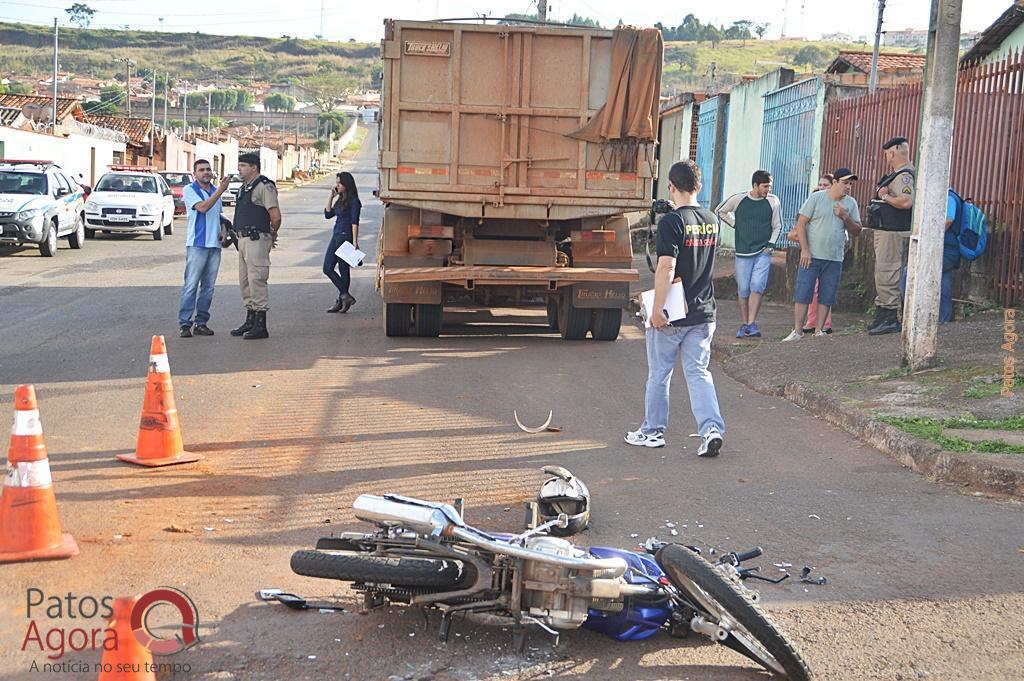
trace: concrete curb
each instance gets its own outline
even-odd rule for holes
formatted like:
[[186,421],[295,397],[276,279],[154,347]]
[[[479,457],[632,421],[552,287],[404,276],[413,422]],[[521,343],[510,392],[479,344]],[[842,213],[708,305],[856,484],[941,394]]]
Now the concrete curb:
[[973,458],[967,455],[946,451],[937,445],[920,440],[893,426],[877,421],[867,412],[850,406],[835,397],[801,384],[793,383],[773,386],[748,376],[734,374],[730,371],[728,362],[723,362],[723,368],[730,377],[760,393],[784,398],[800,407],[874,446],[904,466],[931,479],[968,488],[978,492],[1024,499],[1024,471],[1001,466],[991,461]]

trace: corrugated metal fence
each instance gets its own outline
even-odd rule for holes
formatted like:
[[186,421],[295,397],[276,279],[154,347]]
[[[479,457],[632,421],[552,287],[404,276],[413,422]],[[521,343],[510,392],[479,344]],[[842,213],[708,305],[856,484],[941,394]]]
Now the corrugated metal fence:
[[[811,78],[768,93],[764,97],[763,134],[761,152],[761,166],[773,174],[773,191],[781,200],[783,224],[787,230],[795,224],[798,210],[811,192],[813,158],[815,149],[814,122],[822,85],[821,78]],[[787,248],[796,245],[784,237],[779,247]]]
[[[951,174],[951,182],[961,195],[972,200],[986,213],[991,231],[989,247],[984,257],[972,265],[972,271],[987,278],[985,296],[1009,307],[1024,300],[1024,159],[1024,60],[1018,52],[998,62],[961,69],[958,77]],[[919,137],[922,88],[920,83],[855,98],[831,102],[827,107],[821,153],[824,168],[849,166],[863,179],[854,186],[853,194],[863,208],[874,193],[874,178],[881,178],[887,171],[880,145],[897,134],[907,136],[916,155]],[[865,243],[858,247],[859,252],[871,246]]]
[[697,146],[694,160],[701,170],[702,180],[702,188],[698,195],[698,201],[702,207],[714,210],[715,206],[711,204],[713,199],[711,195],[713,181],[714,161],[716,142],[716,131],[719,109],[719,98],[715,96],[704,100],[699,106]]

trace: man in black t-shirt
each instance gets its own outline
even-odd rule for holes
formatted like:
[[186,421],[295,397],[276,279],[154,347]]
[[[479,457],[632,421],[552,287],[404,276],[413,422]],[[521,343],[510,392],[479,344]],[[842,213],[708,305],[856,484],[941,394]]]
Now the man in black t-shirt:
[[[639,429],[626,434],[625,441],[634,446],[661,447],[665,445],[664,432],[668,425],[670,381],[677,358],[681,355],[693,415],[697,423],[701,441],[697,455],[711,457],[718,455],[723,442],[724,426],[712,377],[708,368],[715,325],[716,306],[713,288],[713,269],[719,231],[718,220],[712,212],[701,207],[696,198],[700,190],[700,169],[691,159],[673,164],[669,174],[670,198],[676,210],[662,217],[658,226],[656,248],[658,260],[655,276],[655,295],[646,336],[649,371],[646,388],[645,419]],[[681,280],[686,302],[686,316],[670,323],[663,312],[668,293],[675,280]]]

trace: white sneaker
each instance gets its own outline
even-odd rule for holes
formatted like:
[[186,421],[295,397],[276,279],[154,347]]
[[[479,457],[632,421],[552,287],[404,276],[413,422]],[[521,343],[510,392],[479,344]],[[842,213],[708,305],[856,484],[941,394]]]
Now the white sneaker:
[[702,436],[702,440],[697,453],[698,457],[714,457],[718,455],[723,443],[723,438],[720,432],[716,430],[712,430]]
[[665,446],[664,434],[660,432],[645,434],[639,430],[629,432],[625,435],[624,440],[627,444],[653,448],[659,448]]
[[783,339],[782,338],[782,342],[787,342],[798,341],[803,338],[803,333],[795,330],[790,332],[790,334]]
[[819,338],[830,338],[829,334],[822,330],[823,331],[816,331],[814,335],[814,337]]

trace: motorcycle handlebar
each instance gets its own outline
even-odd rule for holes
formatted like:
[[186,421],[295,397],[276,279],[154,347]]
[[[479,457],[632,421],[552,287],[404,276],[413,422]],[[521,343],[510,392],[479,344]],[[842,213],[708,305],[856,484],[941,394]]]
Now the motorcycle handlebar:
[[761,556],[764,550],[760,547],[756,547],[745,552],[733,553],[737,562],[741,563],[748,560]]

